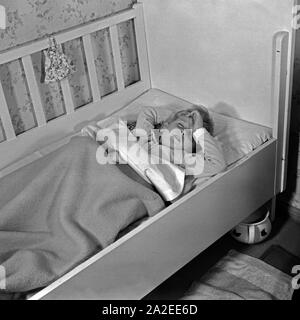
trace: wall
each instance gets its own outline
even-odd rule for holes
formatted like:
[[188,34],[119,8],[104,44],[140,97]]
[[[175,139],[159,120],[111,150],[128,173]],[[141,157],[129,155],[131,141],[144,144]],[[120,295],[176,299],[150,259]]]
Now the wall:
[[0,51],[17,45],[43,37],[48,34],[54,33],[98,18],[103,17],[128,8],[132,5],[133,0],[0,0],[0,4],[5,6],[7,10],[7,29],[4,31],[0,31]]
[[[268,126],[273,125],[272,104],[273,38],[278,31],[283,30],[291,31],[292,12],[293,0],[242,0],[219,1],[205,0],[177,0],[175,6],[173,0],[143,0],[146,10],[146,20],[150,66],[152,73],[152,85],[170,93],[174,94],[194,103],[202,104],[216,111],[225,113],[229,115]],[[183,50],[177,50],[179,41]]]
[[[7,30],[0,30],[0,51],[5,50],[48,35],[106,16],[131,7],[134,1],[130,0],[0,0],[0,4],[5,6],[7,11]],[[36,122],[22,64],[17,60],[0,67],[0,78],[10,109],[10,113],[16,134],[20,134],[36,126]],[[116,90],[116,79],[114,70],[110,40],[108,29],[93,34],[93,44],[96,57],[95,61],[97,69],[98,81],[102,97]],[[78,108],[92,101],[87,73],[86,61],[82,49],[82,42],[79,38],[65,44],[64,49],[76,65],[77,72],[70,77],[70,82],[75,104]],[[133,22],[126,22],[118,26],[123,72],[126,86],[139,79],[138,61],[135,46]],[[64,103],[59,83],[45,84],[39,82],[46,117],[48,121],[65,113]],[[33,55],[34,67],[38,80],[41,76],[41,53]],[[0,120],[0,142],[5,139]]]

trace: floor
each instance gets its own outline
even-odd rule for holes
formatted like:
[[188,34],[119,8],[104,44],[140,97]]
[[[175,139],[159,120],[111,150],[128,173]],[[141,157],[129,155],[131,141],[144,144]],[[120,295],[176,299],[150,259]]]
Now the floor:
[[212,246],[198,256],[192,261],[144,298],[147,300],[178,299],[182,297],[193,281],[200,279],[205,272],[225,255],[230,249],[234,249],[238,251],[254,257],[259,258],[273,245],[278,245],[293,255],[300,259],[300,223],[290,218],[286,207],[277,205],[276,219],[273,225],[271,236],[264,243],[253,245],[247,245],[240,243],[233,239],[230,235],[226,235],[219,240]]

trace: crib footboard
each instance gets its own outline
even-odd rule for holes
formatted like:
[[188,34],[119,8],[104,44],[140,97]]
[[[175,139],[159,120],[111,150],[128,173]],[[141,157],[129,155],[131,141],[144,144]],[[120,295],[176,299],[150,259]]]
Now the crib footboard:
[[274,196],[274,181],[276,145],[276,140],[272,140],[259,148],[236,166],[219,176],[212,179],[200,188],[190,193],[108,247],[32,297],[30,299],[140,299],[146,295],[245,218],[255,210]]

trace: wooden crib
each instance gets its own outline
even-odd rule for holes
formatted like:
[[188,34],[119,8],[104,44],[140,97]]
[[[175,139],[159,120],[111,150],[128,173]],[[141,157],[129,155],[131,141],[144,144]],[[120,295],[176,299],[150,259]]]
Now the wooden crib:
[[[42,156],[46,147],[48,151],[78,130],[82,124],[96,117],[100,120],[120,109],[151,88],[157,88],[194,103],[201,103],[218,112],[225,112],[229,115],[272,128],[273,138],[258,148],[229,170],[212,178],[112,244],[31,297],[31,299],[140,299],[169,277],[262,205],[271,201],[274,214],[275,196],[285,188],[286,167],[295,35],[292,25],[294,0],[226,1],[190,0],[170,1],[149,0],[134,5],[132,9],[56,34],[57,43],[62,44],[73,39],[82,38],[93,99],[91,103],[76,110],[68,79],[60,81],[66,108],[65,115],[48,122],[44,114],[43,105],[32,61],[32,54],[48,48],[48,39],[39,40],[0,53],[0,65],[20,58],[24,69],[38,125],[20,135],[16,135],[9,112],[3,88],[0,81],[0,114],[5,133],[5,140],[0,145],[0,177]],[[97,80],[91,33],[109,27],[118,91],[101,98]],[[141,80],[126,87],[123,78],[117,27],[119,23],[133,19]]]

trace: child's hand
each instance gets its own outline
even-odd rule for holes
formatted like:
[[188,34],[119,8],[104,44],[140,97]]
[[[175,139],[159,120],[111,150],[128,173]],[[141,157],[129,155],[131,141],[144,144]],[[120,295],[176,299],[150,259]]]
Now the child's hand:
[[203,127],[203,119],[200,113],[196,110],[191,113],[191,114],[193,118],[193,131],[197,130],[198,129]]
[[188,129],[184,131],[183,139],[184,143],[184,151],[190,153],[194,152],[193,151],[193,142],[194,140],[193,135],[193,131],[192,129]]

